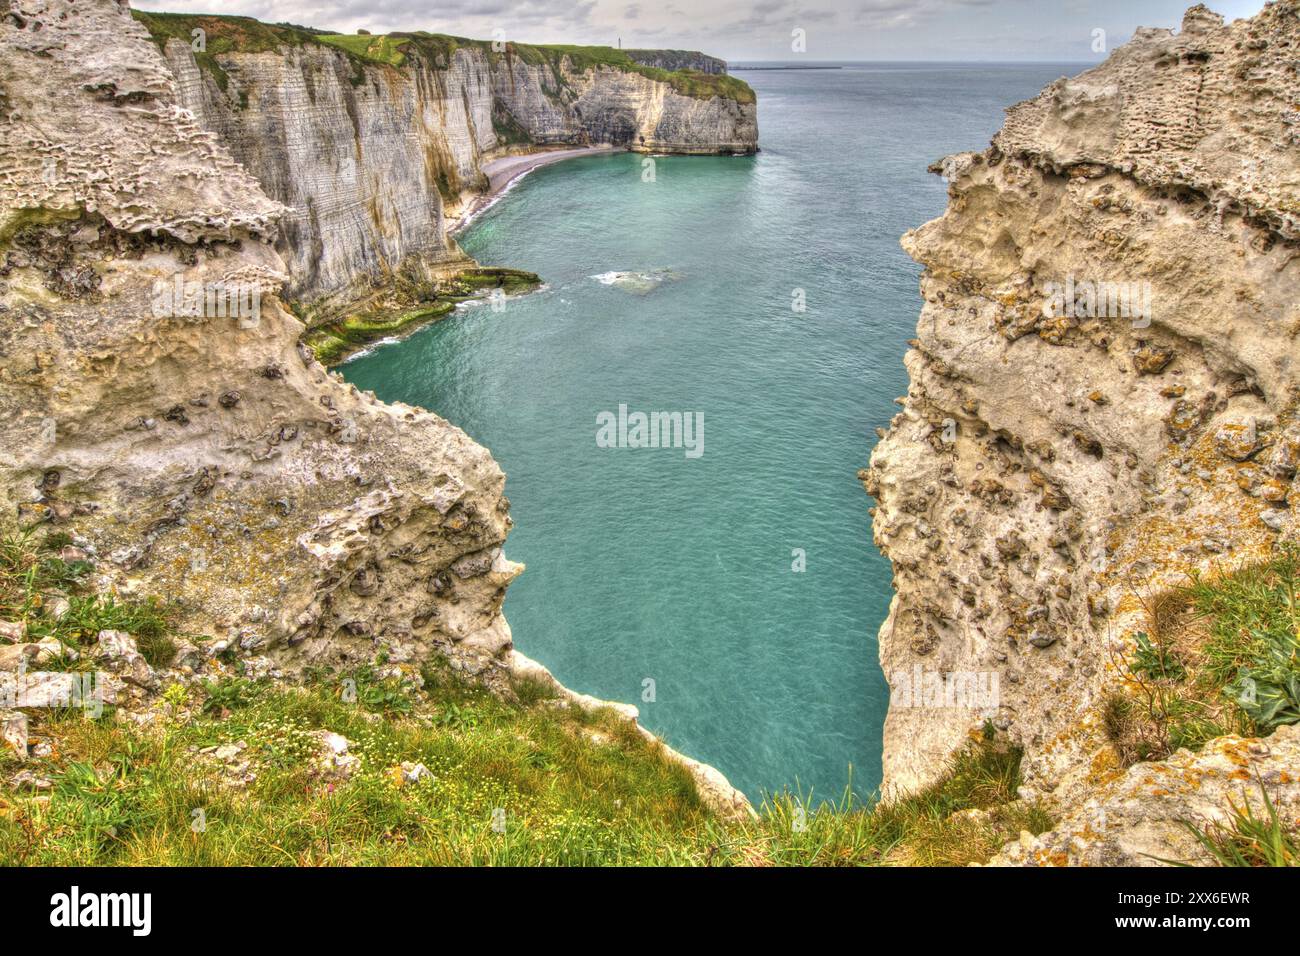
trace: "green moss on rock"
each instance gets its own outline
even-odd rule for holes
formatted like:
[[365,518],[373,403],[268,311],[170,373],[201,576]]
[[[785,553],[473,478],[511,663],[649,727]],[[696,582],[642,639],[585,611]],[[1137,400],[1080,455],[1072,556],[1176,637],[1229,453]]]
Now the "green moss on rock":
[[458,303],[483,296],[498,288],[508,295],[520,294],[536,288],[541,281],[535,273],[500,267],[473,267],[431,285],[400,282],[391,291],[391,297],[380,306],[372,306],[314,326],[304,336],[303,341],[324,365],[335,364],[369,344],[443,318],[452,312]]

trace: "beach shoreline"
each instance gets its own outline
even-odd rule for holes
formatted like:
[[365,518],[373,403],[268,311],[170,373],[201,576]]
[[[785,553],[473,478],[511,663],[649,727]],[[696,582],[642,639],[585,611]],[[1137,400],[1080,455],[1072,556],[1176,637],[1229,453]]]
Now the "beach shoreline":
[[520,179],[538,168],[577,157],[608,154],[620,151],[620,147],[608,144],[548,150],[500,157],[483,165],[482,171],[489,179],[488,191],[472,196],[457,212],[446,214],[446,226],[448,234],[459,233],[488,208],[511,186]]

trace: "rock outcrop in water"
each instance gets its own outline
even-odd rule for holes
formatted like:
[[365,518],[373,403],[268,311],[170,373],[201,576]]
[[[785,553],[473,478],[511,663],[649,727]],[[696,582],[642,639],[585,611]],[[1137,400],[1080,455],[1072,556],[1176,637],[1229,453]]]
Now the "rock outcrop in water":
[[862,478],[877,502],[874,536],[894,565],[896,596],[879,638],[886,678],[915,673],[998,675],[997,707],[892,707],[885,722],[884,773],[887,793],[910,792],[936,779],[972,729],[989,720],[1025,749],[1023,794],[1064,812],[1091,806],[1008,858],[1030,862],[1145,862],[1153,831],[1175,841],[1178,819],[1221,818],[1226,784],[1260,774],[1281,802],[1300,803],[1294,768],[1294,738],[1217,744],[1121,774],[1103,728],[1105,703],[1145,616],[1142,599],[1185,581],[1187,573],[1235,567],[1270,554],[1281,540],[1297,540],[1295,476],[1300,441],[1300,84],[1300,2],[1284,0],[1229,26],[1201,5],[1188,12],[1181,31],[1143,30],[1096,69],[1052,84],[1037,99],[1016,106],[986,152],[949,157],[940,167],[950,184],[947,214],[905,236],[904,247],[924,266],[922,319],[906,360],[912,386]]
[[602,48],[553,48],[474,41],[422,33],[385,36],[334,36],[300,28],[268,25],[244,18],[139,14],[176,76],[180,103],[219,138],[272,197],[288,207],[279,248],[289,267],[288,297],[306,302],[330,295],[346,299],[362,284],[403,272],[424,279],[467,262],[445,230],[443,205],[486,185],[480,167],[494,155],[536,147],[606,143],[637,150],[688,153],[752,153],[758,141],[753,93],[743,82],[727,76],[722,60],[679,51],[619,51]]
[[[286,212],[184,106],[172,72],[142,25],[116,0],[5,0],[0,5],[0,411],[0,508],[20,525],[58,533],[93,569],[96,590],[167,597],[179,631],[204,642],[205,654],[237,653],[249,675],[364,665],[379,658],[402,673],[435,652],[494,687],[514,673],[536,678],[537,667],[514,651],[502,607],[506,587],[522,569],[501,551],[511,522],[503,474],[486,449],[433,413],[364,395],[324,369],[300,342],[304,325],[282,305],[285,264],[276,247],[277,223]],[[744,812],[749,806],[714,770],[681,758],[722,813]]]

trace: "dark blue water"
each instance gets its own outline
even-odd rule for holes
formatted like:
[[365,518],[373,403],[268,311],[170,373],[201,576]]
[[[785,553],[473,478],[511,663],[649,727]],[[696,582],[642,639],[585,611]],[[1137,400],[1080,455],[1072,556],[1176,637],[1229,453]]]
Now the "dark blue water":
[[[435,410],[490,448],[506,472],[516,523],[506,552],[528,566],[505,602],[517,645],[576,690],[640,705],[645,724],[684,752],[717,766],[752,797],[795,785],[819,798],[839,798],[850,780],[860,796],[877,786],[887,689],[877,663],[876,633],[890,600],[890,568],[872,546],[867,498],[855,476],[907,385],[901,358],[918,319],[918,269],[898,247],[900,234],[943,212],[946,188],[925,167],[950,152],[984,148],[1009,106],[1076,67],[1039,65],[995,67],[881,65],[833,71],[739,72],[759,93],[761,154],[752,158],[657,157],[648,183],[642,155],[585,158],[541,169],[522,181],[462,237],[463,248],[482,262],[536,270],[550,287],[495,311],[481,305],[343,366],[358,387]],[[703,455],[690,459],[683,448],[599,448],[596,422],[622,405],[635,412],[679,412],[704,418]],[[807,311],[791,310],[800,289]],[[807,570],[792,571],[800,548]]]

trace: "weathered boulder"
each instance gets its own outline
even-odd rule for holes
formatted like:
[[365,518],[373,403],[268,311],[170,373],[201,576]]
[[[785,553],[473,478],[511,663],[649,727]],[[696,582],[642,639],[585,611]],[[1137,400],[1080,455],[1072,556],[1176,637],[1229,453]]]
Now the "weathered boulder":
[[134,639],[128,633],[104,629],[98,633],[95,657],[118,674],[124,682],[146,689],[154,684],[154,677],[152,669],[140,653]]
[[1052,831],[1008,845],[991,861],[992,865],[1059,866],[1157,866],[1172,863],[1213,863],[1192,830],[1215,832],[1216,825],[1230,832],[1234,809],[1267,821],[1265,796],[1288,826],[1300,825],[1300,726],[1283,726],[1265,740],[1219,737],[1197,754],[1182,749],[1165,761],[1134,765],[1120,777],[1097,788],[1082,806],[1074,809]]
[[314,733],[319,749],[315,764],[315,770],[318,776],[327,781],[339,781],[349,779],[360,769],[361,759],[349,752],[350,742],[343,736],[327,730],[321,730]]
[[0,671],[15,671],[25,668],[39,667],[61,657],[75,661],[79,656],[76,651],[61,644],[56,638],[46,638],[37,642],[0,646]]

